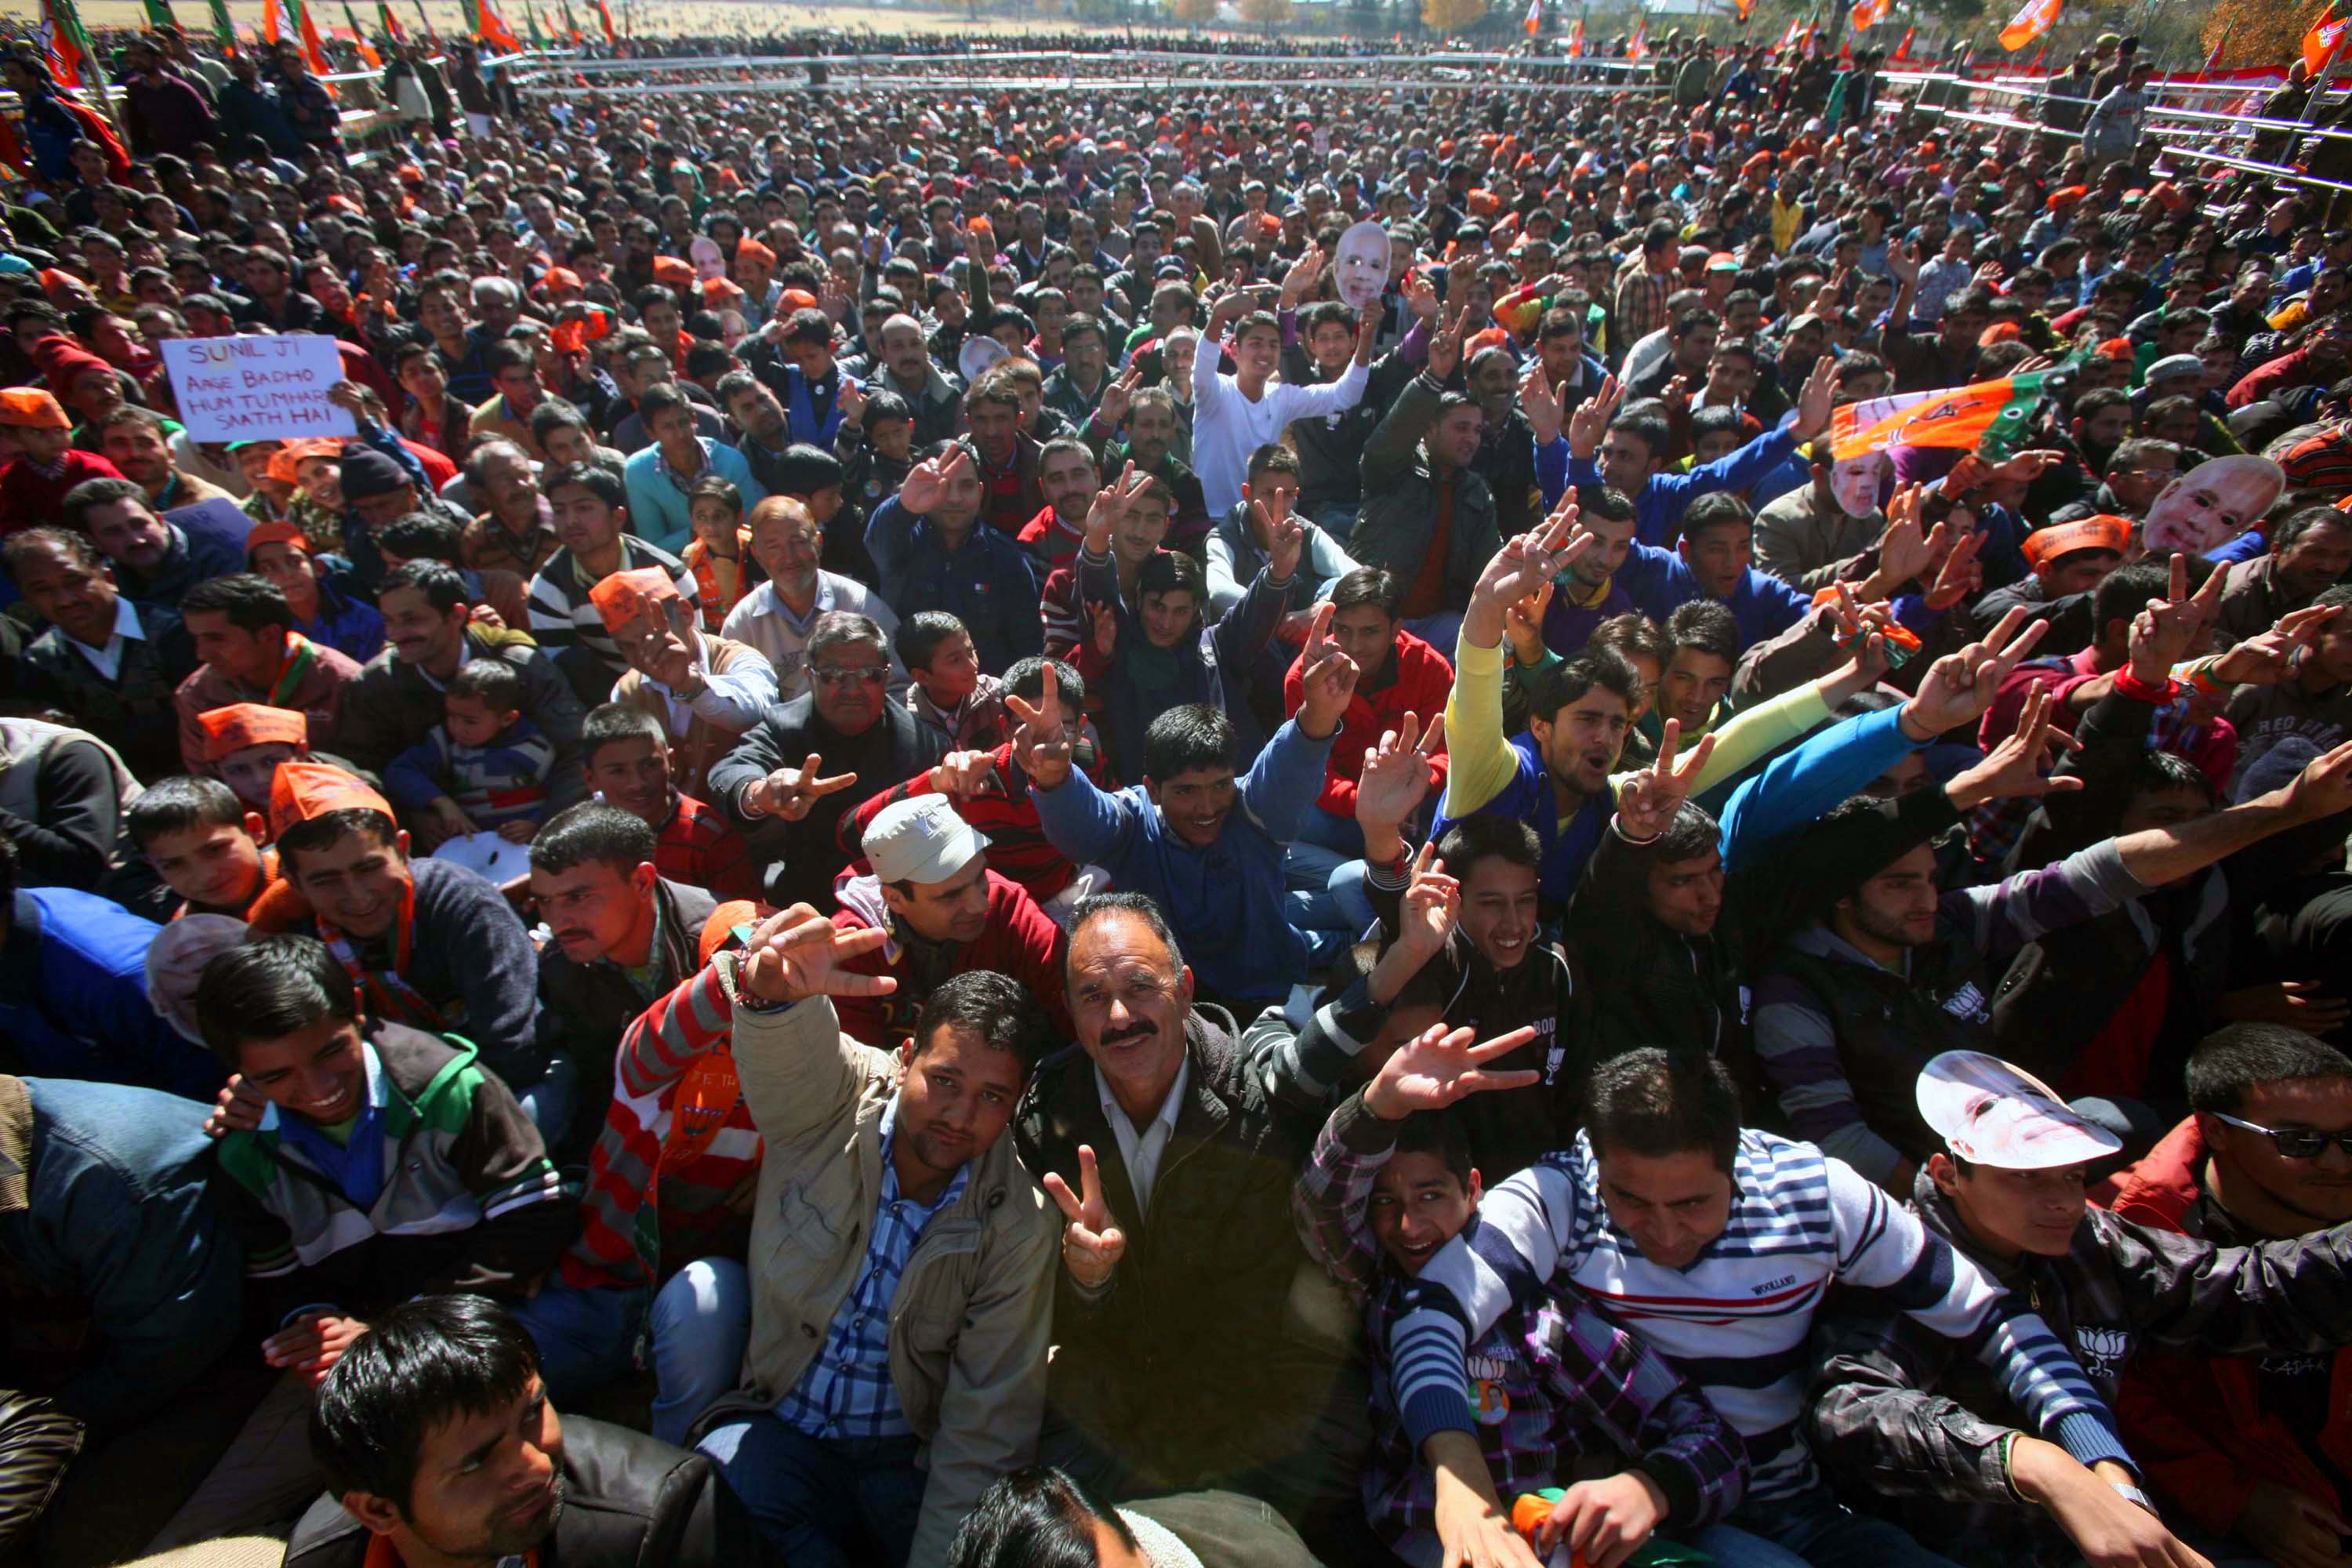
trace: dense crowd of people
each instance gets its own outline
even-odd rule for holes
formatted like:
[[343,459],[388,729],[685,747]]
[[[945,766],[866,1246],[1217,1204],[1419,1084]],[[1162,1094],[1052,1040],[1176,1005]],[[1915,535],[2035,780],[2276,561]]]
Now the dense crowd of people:
[[[106,112],[18,50],[0,255],[0,1551],[34,1562],[378,1568],[608,1563],[1882,1566],[2342,1564],[2352,1515],[2352,239],[2279,144],[2216,164],[2149,131],[2151,73],[2132,38],[2101,37],[2017,118],[1958,119],[1863,52],[1663,38],[1643,71],[1382,84],[1374,45],[1318,51],[1297,87],[888,88],[826,80],[544,72],[394,38],[363,121],[292,41],[220,58],[166,27],[109,42],[121,85]],[[175,397],[167,344],[243,333],[331,339],[346,436],[212,441]],[[873,39],[766,40],[814,60]]]

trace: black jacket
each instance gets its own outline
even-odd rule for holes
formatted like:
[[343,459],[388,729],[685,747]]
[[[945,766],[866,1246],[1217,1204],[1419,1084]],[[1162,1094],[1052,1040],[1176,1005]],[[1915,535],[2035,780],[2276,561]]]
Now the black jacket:
[[658,965],[649,995],[641,994],[625,972],[610,962],[577,963],[567,956],[560,943],[550,942],[539,952],[540,1039],[546,1050],[568,1052],[580,1070],[580,1089],[572,1127],[550,1133],[551,1153],[560,1163],[584,1159],[604,1124],[613,1096],[616,1053],[625,1031],[646,1007],[698,970],[698,939],[717,903],[712,894],[702,889],[656,878],[654,893],[658,913],[658,934],[653,957]]
[[[707,1458],[604,1422],[571,1415],[562,1418],[564,1501],[551,1537],[539,1547],[538,1568],[772,1568],[782,1561]],[[371,1539],[368,1531],[332,1497],[320,1497],[299,1520],[286,1550],[286,1568],[362,1568]]]
[[[2139,1226],[2092,1205],[2063,1256],[2001,1261],[1978,1247],[1948,1201],[1923,1171],[1916,1180],[1914,1205],[1924,1223],[2011,1291],[2026,1295],[2042,1320],[2068,1347],[2097,1394],[2112,1405],[2123,1371],[2143,1348],[2208,1356],[2323,1353],[2352,1341],[2352,1295],[2346,1284],[2352,1256],[2352,1226],[2247,1247],[2228,1247]],[[2018,1500],[2007,1482],[2000,1441],[2022,1418],[2005,1391],[1956,1343],[1922,1328],[1885,1300],[1839,1291],[1816,1326],[1814,1344],[1822,1352],[1806,1424],[1809,1445],[1845,1500],[1905,1522],[1921,1540],[1949,1541],[1960,1528],[1982,1529],[2018,1549],[2013,1561],[2029,1561],[2035,1544],[2051,1544],[2042,1511]]]
[[[838,820],[852,805],[932,767],[944,755],[944,738],[917,720],[901,702],[885,702],[882,717],[856,738],[842,735],[815,712],[814,692],[772,707],[710,771],[710,794],[769,863],[770,901],[782,907],[803,900],[823,910],[832,909],[832,881],[850,858],[837,842]],[[820,755],[826,774],[857,773],[857,786],[818,799],[806,817],[798,822],[745,816],[739,804],[744,785],[782,767],[799,767],[812,752]]]

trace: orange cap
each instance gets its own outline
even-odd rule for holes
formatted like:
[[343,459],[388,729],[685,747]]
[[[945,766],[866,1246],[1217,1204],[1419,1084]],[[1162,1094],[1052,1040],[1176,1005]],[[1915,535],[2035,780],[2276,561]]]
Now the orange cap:
[[201,711],[197,720],[205,735],[205,761],[217,763],[243,748],[281,742],[299,747],[308,745],[307,717],[300,711],[254,703],[238,703]]
[[589,594],[608,633],[616,634],[636,618],[667,600],[680,597],[677,588],[667,572],[656,566],[613,573],[595,584]]
[[697,281],[697,275],[690,262],[681,258],[670,257],[656,257],[651,272],[655,281],[674,289],[691,289]]
[[0,391],[0,426],[70,430],[71,421],[56,397],[48,391],[34,388],[13,387]]
[[340,457],[343,445],[339,438],[316,437],[288,442],[271,455],[266,475],[272,480],[291,486],[299,483],[299,463],[306,458]]
[[263,545],[273,542],[292,544],[306,555],[315,555],[317,552],[299,526],[289,521],[273,521],[257,524],[248,532],[244,545],[248,562],[254,552]]
[[295,761],[280,763],[272,781],[268,817],[272,841],[281,838],[288,830],[303,823],[341,810],[372,810],[392,819],[395,815],[384,798],[354,775],[339,767],[317,762]]
[[2101,550],[2121,553],[2127,545],[2132,525],[2126,519],[2108,514],[2099,514],[2067,523],[2042,529],[2029,534],[2019,548],[2029,564],[2034,568],[2074,552]]
[[784,314],[802,309],[816,309],[820,305],[817,297],[804,289],[793,289],[784,290],[779,298],[778,313]]

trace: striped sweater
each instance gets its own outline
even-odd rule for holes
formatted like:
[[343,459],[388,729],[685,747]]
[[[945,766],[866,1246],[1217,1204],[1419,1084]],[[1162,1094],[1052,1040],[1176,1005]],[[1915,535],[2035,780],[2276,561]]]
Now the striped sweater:
[[1812,1146],[1743,1131],[1732,1170],[1734,1198],[1727,1227],[1688,1268],[1671,1268],[1646,1260],[1604,1210],[1589,1137],[1500,1184],[1484,1197],[1474,1223],[1436,1255],[1410,1287],[1388,1336],[1397,1403],[1416,1448],[1433,1430],[1469,1430],[1465,1349],[1515,1307],[1570,1286],[1644,1336],[1691,1377],[1746,1441],[1751,1468],[1750,1497],[1769,1502],[1817,1487],[1821,1477],[1799,1434],[1809,1373],[1808,1332],[1830,1284],[1874,1293],[1924,1326],[1961,1342],[1997,1375],[2032,1424],[2086,1464],[2124,1456],[2108,1410],[2065,1348],[2038,1316],[1851,1169]]
[[591,1160],[580,1233],[561,1263],[564,1281],[580,1288],[626,1288],[654,1285],[688,1262],[710,1254],[740,1256],[748,1238],[749,1215],[729,1204],[730,1193],[759,1170],[762,1144],[735,1079],[731,1051],[732,1002],[715,967],[706,966],[648,1007],[626,1030],[616,1056],[614,1095]]
[[326,1302],[358,1313],[421,1293],[466,1292],[520,1296],[553,1265],[574,1229],[576,1204],[547,1158],[538,1131],[500,1079],[481,1067],[470,1042],[382,1022],[366,1031],[372,1126],[381,1141],[381,1187],[363,1208],[287,1136],[277,1107],[268,1110],[257,1131],[230,1132],[219,1142],[217,1197],[246,1247],[248,1276],[278,1297],[278,1309]]

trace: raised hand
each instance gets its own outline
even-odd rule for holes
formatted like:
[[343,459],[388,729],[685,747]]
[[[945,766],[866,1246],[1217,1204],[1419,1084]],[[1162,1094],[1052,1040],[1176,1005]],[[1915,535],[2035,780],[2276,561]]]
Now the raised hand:
[[1078,1149],[1080,1170],[1080,1193],[1074,1195],[1059,1173],[1048,1171],[1041,1183],[1067,1222],[1062,1246],[1063,1260],[1074,1281],[1091,1289],[1108,1284],[1124,1250],[1126,1240],[1108,1210],[1094,1151],[1088,1144]]
[[1928,567],[1938,547],[1948,538],[1944,524],[1938,523],[1931,533],[1922,524],[1924,496],[1917,486],[1899,487],[1886,505],[1887,525],[1877,544],[1878,556],[1877,584],[1888,596],[1916,578]]
[[1007,694],[1004,704],[1017,723],[1011,743],[1011,757],[1038,788],[1051,791],[1066,780],[1071,770],[1074,749],[1066,729],[1057,695],[1057,679],[1053,663],[1048,660],[1044,668],[1039,702],[1034,706],[1016,695]]
[[2045,771],[2054,751],[2080,749],[2080,743],[2052,724],[2057,710],[2048,687],[2036,686],[2021,711],[2016,728],[1978,763],[1956,776],[1946,787],[1946,795],[1958,811],[1966,812],[1994,799],[2036,796],[2081,790],[2085,781],[2074,774],[2052,776]]
[[1555,590],[1554,582],[1548,579],[1532,593],[1511,603],[1506,612],[1506,634],[1511,642],[1515,658],[1521,664],[1530,666],[1539,663],[1546,649],[1542,638],[1542,625]]
[[845,375],[841,380],[835,405],[840,413],[844,423],[855,426],[862,424],[867,398],[856,382]]
[[1564,416],[1562,399],[1551,384],[1539,359],[1531,362],[1518,386],[1518,404],[1533,428],[1535,441],[1538,447],[1546,447],[1559,437]]
[[1335,606],[1328,600],[1315,606],[1315,617],[1299,658],[1304,698],[1296,719],[1301,731],[1313,740],[1323,740],[1336,733],[1352,697],[1360,672],[1356,664],[1328,635]]
[[1452,377],[1460,364],[1467,317],[1466,312],[1455,317],[1450,323],[1435,331],[1427,349],[1426,372],[1433,381],[1444,383]]
[[1139,473],[1132,460],[1126,463],[1120,474],[1097,493],[1085,521],[1085,551],[1093,555],[1108,554],[1115,525],[1126,517],[1134,498],[1151,481],[1149,473]]
[[950,751],[946,757],[930,770],[929,782],[935,792],[959,798],[970,796],[985,787],[994,773],[994,754],[989,750]]
[[1296,574],[1305,554],[1306,534],[1304,521],[1286,509],[1285,515],[1278,520],[1267,520],[1268,575],[1272,582],[1288,582]]
[[1097,401],[1097,413],[1107,427],[1115,429],[1125,417],[1131,406],[1133,395],[1140,388],[1142,373],[1139,367],[1130,366],[1126,373],[1105,385]]
[[1991,467],[1990,475],[1993,479],[2009,483],[2029,484],[2039,479],[2047,469],[2063,460],[2063,453],[2045,449],[2032,449],[2020,452]]
[[1569,418],[1567,429],[1572,458],[1590,459],[1597,454],[1601,441],[1625,395],[1624,389],[1614,376],[1605,378],[1594,395],[1580,405]]
[[848,962],[884,944],[890,936],[886,928],[873,927],[842,930],[804,902],[775,913],[761,923],[745,944],[739,961],[738,982],[741,989],[763,1003],[785,1004],[821,994],[856,997],[886,996],[897,989],[897,980],[887,974],[859,974],[845,967]]
[[1829,428],[1832,422],[1836,390],[1835,369],[1838,361],[1825,353],[1817,361],[1803,384],[1797,400],[1797,416],[1789,428],[1792,438],[1801,444],[1812,438]]
[[750,802],[755,812],[795,822],[806,817],[817,800],[855,784],[859,777],[855,772],[832,777],[821,776],[821,756],[810,752],[800,768],[779,768],[751,786],[754,798]]
[[1979,718],[1992,705],[2000,684],[2047,631],[2047,623],[2040,620],[2026,626],[2027,608],[2021,605],[2011,609],[1982,639],[1935,661],[1916,694],[1903,707],[1899,723],[1912,740],[1924,742]]
[[950,482],[970,464],[970,450],[959,444],[950,446],[945,453],[915,465],[902,483],[898,497],[901,506],[917,516],[926,516],[942,501]]
[[1372,360],[1381,322],[1381,313],[1376,310],[1370,310],[1360,313],[1357,328],[1357,341],[1354,363],[1360,365],[1369,365]]
[[1978,558],[1986,535],[1981,531],[1972,531],[1963,533],[1945,553],[1924,601],[1927,609],[1937,612],[1946,611],[1982,587],[1982,569]]
[[1540,528],[1528,534],[1513,537],[1489,561],[1474,590],[1465,626],[1466,633],[1475,618],[1480,635],[1472,638],[1481,647],[1498,644],[1507,606],[1530,596],[1594,547],[1595,537],[1576,531],[1580,512],[1571,489]]
[[1434,858],[1434,845],[1425,843],[1421,848],[1402,900],[1397,946],[1405,950],[1409,956],[1423,962],[1443,951],[1460,916],[1460,887],[1457,879],[1446,874],[1444,862]]
[[1439,313],[1441,302],[1433,281],[1425,273],[1416,270],[1408,284],[1406,293],[1407,307],[1414,316],[1423,321],[1433,321]]
[[1677,764],[1680,739],[1679,720],[1665,720],[1657,756],[1651,767],[1634,773],[1618,791],[1616,805],[1617,826],[1624,837],[1638,844],[1653,841],[1667,830],[1697,781],[1718,740],[1713,732],[1703,737],[1688,757]]
[[1427,758],[1442,725],[1434,717],[1425,736],[1416,715],[1409,711],[1403,717],[1399,729],[1384,732],[1379,744],[1366,749],[1356,794],[1356,815],[1360,824],[1370,824],[1372,831],[1392,831],[1410,817],[1426,797],[1433,784]]
[[1889,245],[1886,254],[1886,264],[1890,272],[1900,282],[1916,283],[1922,270],[1924,258],[1920,243],[1915,240],[1906,245]]
[[1442,1023],[1433,1026],[1391,1056],[1364,1092],[1366,1109],[1383,1121],[1400,1121],[1415,1111],[1441,1110],[1475,1093],[1528,1087],[1541,1081],[1541,1073],[1534,1069],[1487,1069],[1485,1065],[1534,1039],[1535,1030],[1528,1026],[1482,1044],[1473,1044],[1475,1034],[1470,1028],[1451,1029]]
[[1108,604],[1096,604],[1091,610],[1091,642],[1097,657],[1107,664],[1116,655],[1118,623],[1115,607]]
[[[2344,606],[2314,606],[2286,614],[2270,630],[2241,642],[2222,655],[2212,669],[2214,679],[2231,683],[2272,684],[2284,679],[2292,672],[2296,654],[2310,644]],[[2216,578],[2225,574],[2217,570]]]
[[2177,552],[2170,557],[2167,596],[2151,600],[2133,618],[2129,633],[2129,670],[2135,680],[2156,687],[2168,684],[2172,668],[2188,658],[2200,630],[2219,609],[2221,593],[2227,573],[2217,568],[2193,596],[2188,591],[2188,558]]
[[1309,247],[1287,270],[1281,281],[1280,302],[1285,309],[1293,309],[1314,290],[1321,276],[1326,259],[1320,248]]

